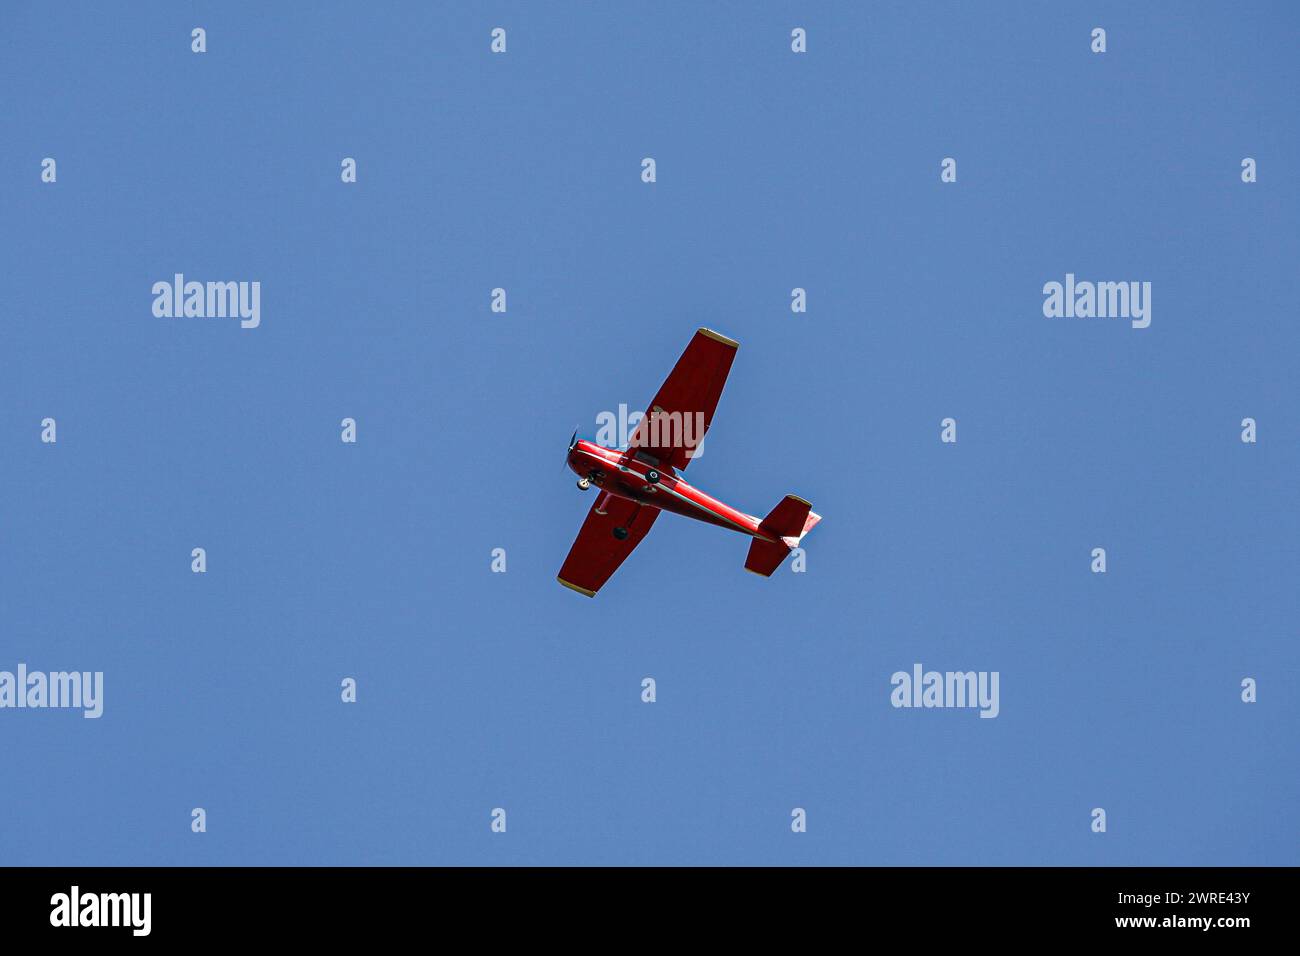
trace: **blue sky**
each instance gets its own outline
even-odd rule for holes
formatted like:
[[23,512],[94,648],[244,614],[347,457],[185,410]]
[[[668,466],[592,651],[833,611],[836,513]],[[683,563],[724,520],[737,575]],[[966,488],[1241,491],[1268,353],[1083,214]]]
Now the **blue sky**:
[[[3,350],[0,360],[0,669],[104,671],[104,713],[0,710],[0,862],[19,864],[1293,864],[1297,859],[1297,351],[1296,10],[1288,4],[764,4],[328,4],[293,16],[259,3],[17,7],[0,14]],[[593,438],[599,411],[643,406],[701,324],[742,342],[693,484],[760,516],[788,492],[808,498],[825,519],[807,539],[807,573],[743,574],[746,539],[668,515],[594,601],[553,581],[590,501],[558,466],[574,424]],[[891,708],[889,675],[919,662],[932,669],[1000,672],[1000,714]],[[262,325],[153,317],[151,288],[174,275],[262,283]],[[1083,279],[1152,282],[1152,323],[1043,317],[1041,287],[1070,271]],[[790,52],[792,27],[808,29],[808,54]],[[940,419],[958,420],[958,443],[939,442]],[[493,287],[508,289],[508,313],[488,311]],[[1089,573],[1092,548],[1107,548],[1108,573]],[[508,53],[488,52],[494,26],[507,28]],[[491,808],[508,810],[507,834],[489,832]],[[358,680],[357,704],[339,702],[342,677]],[[808,313],[791,314],[791,288],[807,288]],[[939,183],[942,158],[958,159],[958,182]],[[339,442],[341,418],[357,419],[357,444]],[[340,183],[341,158],[357,158],[358,182]],[[191,548],[207,549],[208,573],[190,573]],[[208,53],[190,52],[192,27],[206,27]],[[38,440],[45,416],[57,418],[57,445]],[[791,833],[791,808],[807,809],[808,833]],[[1258,703],[1240,702],[1242,678],[1258,680]],[[1090,832],[1091,808],[1107,809],[1107,833]],[[1094,26],[1107,29],[1107,53],[1088,50]],[[40,183],[42,158],[57,159],[57,183]],[[207,810],[207,833],[190,832],[191,808]],[[1245,156],[1258,160],[1259,182],[1240,182]],[[1258,443],[1239,441],[1245,416],[1258,421]],[[508,573],[489,572],[495,547],[507,549]],[[643,677],[657,679],[657,703],[640,702]],[[657,159],[657,183],[640,182],[644,156]]]

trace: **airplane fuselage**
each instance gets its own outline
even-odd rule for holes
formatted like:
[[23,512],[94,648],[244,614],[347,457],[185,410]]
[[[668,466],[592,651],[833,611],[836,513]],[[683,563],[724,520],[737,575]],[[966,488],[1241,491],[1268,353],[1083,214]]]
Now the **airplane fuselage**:
[[767,541],[776,541],[774,537],[760,530],[760,519],[735,509],[689,484],[670,467],[658,464],[632,449],[625,451],[609,449],[585,440],[578,440],[568,454],[567,464],[579,477],[588,479],[601,491],[650,507],[675,513]]

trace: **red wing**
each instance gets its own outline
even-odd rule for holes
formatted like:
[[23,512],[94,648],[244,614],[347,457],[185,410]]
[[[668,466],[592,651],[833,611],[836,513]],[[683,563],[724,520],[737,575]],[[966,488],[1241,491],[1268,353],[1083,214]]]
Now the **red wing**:
[[[708,329],[699,328],[655,397],[629,442],[629,449],[642,451],[658,459],[661,466],[670,466],[678,470],[684,469],[690,460],[688,452],[698,446],[710,424],[739,344]],[[661,415],[659,425],[651,427],[653,415]]]
[[[613,574],[646,534],[659,514],[659,509],[646,506],[602,492],[587,516],[557,578],[561,584],[592,597]],[[615,528],[627,528],[628,534],[622,540],[614,536]],[[603,514],[596,509],[605,509]]]

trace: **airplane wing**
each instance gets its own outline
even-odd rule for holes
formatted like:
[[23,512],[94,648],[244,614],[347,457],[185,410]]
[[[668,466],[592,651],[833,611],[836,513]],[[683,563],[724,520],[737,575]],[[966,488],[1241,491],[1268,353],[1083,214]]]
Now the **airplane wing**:
[[[562,585],[592,598],[645,536],[659,514],[659,509],[641,505],[635,502],[601,492],[585,520],[557,578]],[[627,536],[621,539],[614,535],[615,528],[628,530]]]
[[[739,343],[711,330],[702,328],[697,331],[652,402],[629,442],[629,450],[639,450],[659,460],[661,466],[670,466],[678,470],[684,469],[690,461],[688,453],[701,442],[710,424]],[[658,427],[652,427],[652,415],[662,415]]]

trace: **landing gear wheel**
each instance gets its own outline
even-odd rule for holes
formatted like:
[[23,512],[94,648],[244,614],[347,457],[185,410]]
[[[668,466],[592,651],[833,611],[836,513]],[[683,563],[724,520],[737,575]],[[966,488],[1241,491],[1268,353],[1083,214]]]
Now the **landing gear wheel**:
[[624,540],[628,537],[629,533],[628,529],[624,527],[615,527],[612,532],[614,537],[619,540]]
[[577,487],[581,490],[588,490],[591,486],[591,482],[589,478],[584,477],[577,481]]
[[661,477],[659,472],[655,470],[651,470],[647,472],[646,477],[647,481],[652,484],[658,483]]

